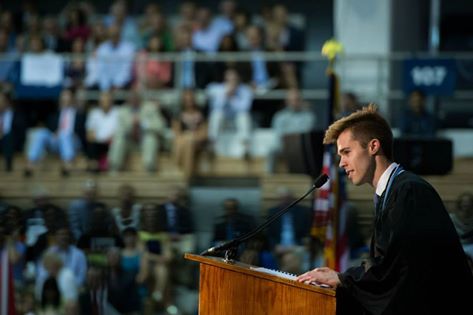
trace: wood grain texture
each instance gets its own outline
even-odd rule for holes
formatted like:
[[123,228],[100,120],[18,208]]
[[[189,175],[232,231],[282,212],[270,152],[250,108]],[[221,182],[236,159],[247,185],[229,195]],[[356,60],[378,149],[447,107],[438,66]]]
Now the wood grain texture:
[[269,314],[273,315],[294,314],[336,315],[336,298],[334,290],[320,288],[303,284],[290,280],[252,270],[251,266],[238,263],[228,264],[219,259],[186,254],[186,258],[200,263],[199,314],[206,315],[228,314],[233,315],[250,315]]

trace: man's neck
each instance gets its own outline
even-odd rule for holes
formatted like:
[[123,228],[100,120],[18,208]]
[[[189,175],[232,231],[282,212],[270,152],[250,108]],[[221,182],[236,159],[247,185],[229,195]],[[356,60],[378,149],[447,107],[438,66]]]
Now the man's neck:
[[387,168],[391,165],[392,161],[383,156],[377,156],[376,158],[375,156],[376,162],[376,167],[374,171],[373,182],[372,180],[371,186],[376,189],[378,183],[380,178]]

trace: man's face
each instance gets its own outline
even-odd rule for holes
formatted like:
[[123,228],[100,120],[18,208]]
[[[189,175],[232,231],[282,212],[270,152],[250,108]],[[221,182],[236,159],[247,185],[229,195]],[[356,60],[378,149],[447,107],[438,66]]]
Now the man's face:
[[68,247],[70,243],[69,231],[66,229],[61,229],[56,232],[56,242],[59,247],[64,248]]
[[72,104],[73,98],[73,96],[70,90],[65,90],[61,92],[60,101],[61,107],[66,107]]
[[353,138],[352,130],[344,130],[337,139],[337,147],[340,158],[339,166],[344,169],[351,182],[356,185],[361,185],[367,183],[371,184],[374,176],[375,165],[374,154],[372,154],[368,148],[363,148],[360,142],[354,139]]

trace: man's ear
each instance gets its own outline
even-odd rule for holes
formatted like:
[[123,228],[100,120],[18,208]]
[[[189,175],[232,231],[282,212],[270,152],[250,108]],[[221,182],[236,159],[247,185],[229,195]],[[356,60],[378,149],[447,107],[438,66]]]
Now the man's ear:
[[379,140],[377,139],[372,139],[368,144],[368,151],[370,154],[371,155],[376,155],[380,154],[382,150],[381,149],[381,145]]

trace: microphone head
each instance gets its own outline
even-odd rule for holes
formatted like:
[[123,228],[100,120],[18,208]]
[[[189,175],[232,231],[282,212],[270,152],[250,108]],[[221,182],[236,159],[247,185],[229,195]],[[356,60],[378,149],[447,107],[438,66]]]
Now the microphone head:
[[328,180],[329,178],[327,174],[323,173],[316,178],[313,185],[317,188],[319,188],[325,184]]

